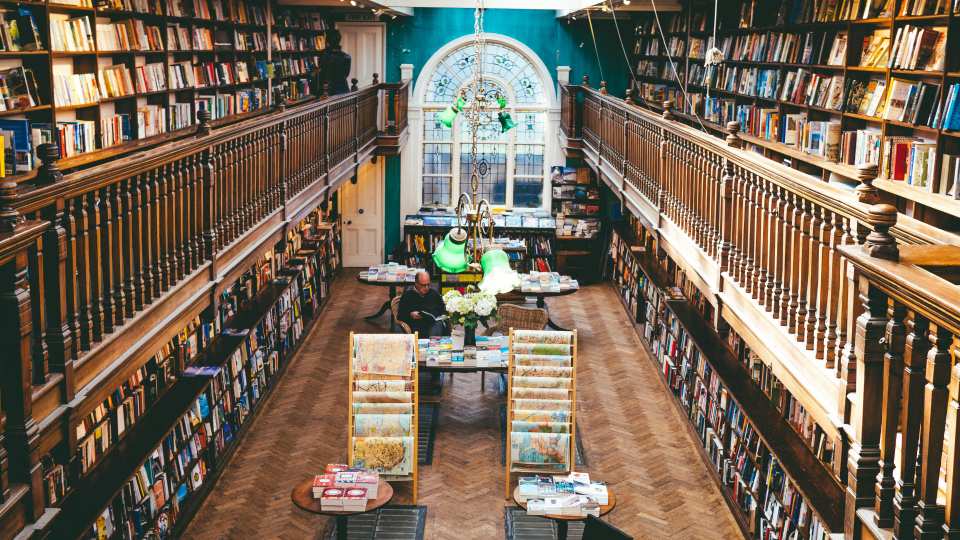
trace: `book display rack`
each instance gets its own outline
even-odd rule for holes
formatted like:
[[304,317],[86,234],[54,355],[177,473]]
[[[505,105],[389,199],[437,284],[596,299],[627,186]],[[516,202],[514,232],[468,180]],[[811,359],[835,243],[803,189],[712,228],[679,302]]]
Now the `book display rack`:
[[[296,351],[308,326],[317,319],[325,295],[318,299],[314,310],[304,309],[306,284],[321,290],[314,277],[308,276],[306,264],[283,266],[285,258],[279,248],[263,251],[234,282],[217,295],[218,303],[191,322],[95,410],[81,417],[76,429],[75,477],[71,482],[70,466],[64,474],[55,452],[43,459],[47,490],[59,503],[62,518],[55,523],[54,538],[71,536],[81,524],[90,524],[84,538],[141,538],[178,536],[232,456],[239,440]],[[326,249],[333,242],[325,237],[310,255],[317,269],[335,269],[339,264],[339,251]],[[313,235],[319,222],[295,230]]]
[[558,474],[572,472],[576,453],[576,389],[577,331],[550,331],[516,330],[511,328],[510,333],[507,384],[507,414],[505,498],[510,498],[512,473]]
[[597,178],[588,167],[557,167],[551,167],[552,205],[553,213],[557,221],[556,239],[557,270],[563,273],[576,276],[582,281],[589,281],[596,278],[600,269],[597,262],[602,259],[602,242],[596,242],[602,231],[600,190],[597,184]]
[[348,402],[348,466],[378,471],[383,480],[412,482],[412,500],[416,505],[418,490],[418,350],[417,334],[356,334],[350,333],[348,372],[349,389]]
[[276,7],[268,1],[216,0],[81,0],[66,3],[40,2],[10,3],[2,14],[0,46],[0,130],[5,150],[0,176],[17,176],[17,182],[31,179],[40,163],[36,150],[41,143],[58,143],[62,170],[112,157],[132,148],[166,141],[195,123],[199,109],[210,111],[212,120],[233,120],[268,106],[272,87],[279,87],[288,98],[301,98],[312,92],[306,75],[317,67],[317,55],[325,46],[326,22],[319,12]]
[[[716,45],[725,55],[720,66],[704,66],[704,48],[712,45],[713,3],[687,2],[682,12],[661,15],[662,36],[651,13],[635,17],[635,38],[632,62],[636,73],[638,102],[661,111],[664,99],[675,103],[674,116],[693,126],[724,137],[728,122],[738,121],[745,147],[824,181],[854,188],[860,176],[874,174],[857,170],[866,164],[877,166],[875,185],[885,200],[895,204],[901,212],[941,228],[954,229],[960,210],[958,183],[960,147],[960,67],[956,55],[947,55],[947,44],[955,42],[960,6],[955,2],[916,2],[909,0],[844,0],[839,2],[739,0],[734,9],[721,9],[717,27]],[[684,100],[677,78],[689,94]],[[676,67],[676,77],[667,54],[668,50]]]
[[[709,463],[724,496],[744,533],[751,538],[797,538],[825,540],[842,530],[842,518],[836,513],[842,490],[823,459],[818,459],[802,430],[797,430],[792,421],[764,391],[750,380],[750,375],[707,322],[705,315],[713,315],[693,293],[692,283],[675,270],[668,272],[670,264],[655,265],[650,262],[650,242],[643,244],[644,250],[631,250],[642,234],[635,234],[627,224],[614,230],[611,252],[613,279],[624,296],[626,309],[638,320],[636,329],[655,360],[665,384],[675,396],[676,403],[703,447],[702,457]],[[667,287],[672,280],[683,285]]]

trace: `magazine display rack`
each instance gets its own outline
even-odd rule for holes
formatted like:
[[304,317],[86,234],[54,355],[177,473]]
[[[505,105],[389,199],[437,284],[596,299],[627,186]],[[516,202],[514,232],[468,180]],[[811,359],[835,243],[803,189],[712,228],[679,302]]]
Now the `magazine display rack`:
[[575,457],[575,439],[577,331],[539,331],[510,329],[507,405],[505,498],[510,498],[512,473],[558,474],[572,471]]
[[377,470],[383,479],[391,482],[406,481],[412,482],[412,501],[416,505],[418,488],[418,359],[417,334],[355,334],[351,332],[349,345],[348,444],[348,465]]

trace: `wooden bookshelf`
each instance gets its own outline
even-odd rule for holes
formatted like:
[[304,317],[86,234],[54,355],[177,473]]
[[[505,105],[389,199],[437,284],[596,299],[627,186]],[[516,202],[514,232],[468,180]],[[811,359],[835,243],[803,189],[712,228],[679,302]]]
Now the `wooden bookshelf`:
[[[728,67],[767,69],[778,72],[776,92],[770,97],[761,97],[717,87],[716,82],[708,89],[704,84],[703,56],[698,52],[691,54],[691,40],[704,39],[706,48],[710,46],[713,27],[713,4],[695,0],[688,0],[682,12],[659,15],[665,41],[677,36],[684,38],[686,46],[682,54],[672,55],[678,75],[690,98],[686,101],[674,76],[655,21],[652,14],[633,15],[634,34],[631,60],[637,83],[633,100],[658,111],[664,100],[673,100],[677,119],[724,137],[726,122],[737,118],[705,118],[704,98],[708,91],[713,98],[733,99],[737,106],[748,105],[777,111],[781,129],[786,114],[805,113],[809,121],[835,121],[840,123],[841,133],[861,129],[876,131],[880,137],[881,156],[877,164],[880,176],[875,186],[880,190],[883,201],[893,203],[901,212],[938,227],[956,230],[960,209],[954,196],[941,193],[946,181],[943,177],[943,155],[960,156],[960,139],[954,130],[943,129],[950,85],[960,83],[958,57],[950,48],[960,35],[957,23],[960,18],[955,2],[946,2],[946,12],[923,15],[900,15],[906,0],[893,0],[891,12],[876,16],[860,11],[858,18],[844,14],[811,21],[778,23],[777,16],[781,3],[768,0],[741,0],[732,5],[724,5],[717,23],[717,46],[723,48],[724,39],[771,33],[799,33],[802,50],[804,33],[813,32],[828,37],[846,32],[847,44],[843,60],[837,64],[756,61],[735,59],[728,53],[720,69]],[[847,96],[846,86],[850,80],[882,79],[888,92],[894,79],[923,82],[940,86],[934,107],[942,108],[938,128],[847,111],[843,102],[837,109],[779,100],[779,94],[787,73],[799,70],[843,78],[843,101]],[[881,62],[882,67],[860,66],[863,39],[878,29],[889,29],[891,50],[898,29],[908,26],[944,30],[944,65],[938,70],[898,69]],[[837,162],[752,133],[743,125],[740,135],[747,148],[823,181],[854,187],[857,183],[857,164]],[[927,188],[885,178],[886,144],[893,137],[913,137],[931,142],[936,150],[932,185]],[[838,9],[857,2],[837,1]],[[656,50],[647,48],[650,42],[660,42]],[[753,6],[752,12],[744,11],[744,5]]]
[[[41,162],[35,151],[39,143],[58,138],[57,126],[72,122],[88,122],[83,140],[86,151],[67,155],[68,144],[61,144],[60,169],[67,170],[110,158],[144,144],[156,144],[196,124],[201,100],[212,104],[212,120],[233,121],[269,106],[277,86],[285,96],[300,99],[316,91],[308,83],[318,63],[318,54],[324,49],[329,13],[315,9],[277,7],[273,0],[103,0],[80,6],[49,2],[3,2],[5,11],[14,12],[18,7],[29,12],[39,32],[36,50],[0,51],[0,70],[22,66],[30,71],[37,81],[35,105],[0,111],[0,120],[27,120],[28,145],[17,140],[17,146],[24,149],[21,167],[12,173],[18,183],[32,179]],[[128,73],[134,89],[93,99],[56,100],[58,76],[91,74],[95,80],[102,69],[113,66]],[[54,44],[54,32],[63,20],[80,21],[90,29],[89,46]],[[170,68],[179,63],[206,69],[214,77],[212,84],[195,84],[174,88]],[[137,69],[154,68],[153,85],[138,85]],[[113,131],[108,122],[115,117],[118,126],[124,126],[129,138],[108,137]],[[179,47],[168,29],[181,28],[189,43]],[[124,25],[126,41],[121,41],[119,30],[111,33],[106,25]],[[51,135],[42,136],[37,130],[43,129]],[[145,30],[134,38],[135,29]],[[246,79],[237,70],[246,70]]]

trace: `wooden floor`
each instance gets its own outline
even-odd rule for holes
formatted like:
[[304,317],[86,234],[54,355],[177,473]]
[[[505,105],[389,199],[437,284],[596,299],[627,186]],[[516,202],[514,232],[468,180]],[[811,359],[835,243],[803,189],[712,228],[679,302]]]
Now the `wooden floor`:
[[[608,285],[593,285],[574,295],[550,300],[551,315],[558,324],[579,328],[578,419],[590,475],[609,482],[619,502],[607,519],[637,538],[736,538],[741,537],[730,512],[696,452],[695,443],[662,385],[650,359],[645,356],[615,293]],[[294,360],[232,461],[187,531],[188,538],[270,538],[303,539],[318,538],[328,519],[296,509],[289,499],[291,486],[329,463],[346,459],[346,361],[348,333],[387,331],[387,317],[370,324],[361,317],[376,310],[385,298],[384,289],[360,285],[349,272],[335,283],[334,296],[298,357]],[[503,539],[503,473],[496,389],[489,383],[481,395],[478,374],[457,375],[442,405],[433,464],[421,467],[419,504],[427,506],[426,538],[441,540]],[[409,492],[400,489],[394,503],[409,503]]]

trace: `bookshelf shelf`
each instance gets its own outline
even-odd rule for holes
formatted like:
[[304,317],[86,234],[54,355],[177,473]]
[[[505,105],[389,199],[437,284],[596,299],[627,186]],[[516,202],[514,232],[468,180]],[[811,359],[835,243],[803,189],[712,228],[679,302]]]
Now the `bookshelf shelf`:
[[51,105],[38,105],[31,107],[14,109],[10,109],[5,111],[0,111],[0,116],[12,116],[20,114],[25,114],[42,111],[47,111],[51,109]]

